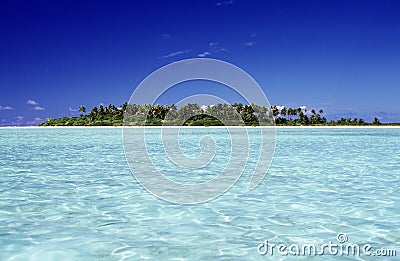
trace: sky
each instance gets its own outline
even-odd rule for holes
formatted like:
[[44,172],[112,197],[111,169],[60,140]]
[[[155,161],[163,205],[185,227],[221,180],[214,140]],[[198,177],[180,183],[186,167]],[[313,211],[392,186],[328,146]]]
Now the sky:
[[[340,117],[363,118],[369,121],[377,116],[383,122],[400,122],[400,106],[400,1],[379,0],[271,1],[235,0],[167,1],[44,1],[2,0],[0,6],[0,125],[34,125],[44,121],[48,117],[53,118],[78,115],[77,109],[82,105],[89,109],[100,104],[121,104],[128,101],[134,90],[148,75],[163,66],[183,59],[194,58],[215,58],[231,63],[243,69],[257,81],[269,99],[270,104],[323,109],[328,120]],[[203,91],[201,86],[228,101],[236,101],[234,94],[217,88],[211,83],[201,84],[197,82],[168,93],[162,102],[171,103],[179,97]]]

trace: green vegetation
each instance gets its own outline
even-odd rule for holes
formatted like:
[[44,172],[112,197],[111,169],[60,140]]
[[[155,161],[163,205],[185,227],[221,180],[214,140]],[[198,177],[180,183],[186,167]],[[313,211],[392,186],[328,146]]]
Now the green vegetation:
[[341,126],[346,125],[351,126],[378,125],[382,125],[376,117],[372,123],[367,123],[362,119],[346,119],[342,118],[336,121],[329,121],[323,116],[324,112],[321,108],[319,111],[314,109],[310,110],[299,108],[291,108],[272,106],[269,108],[253,104],[251,105],[245,105],[237,103],[231,105],[225,104],[219,104],[206,107],[204,110],[196,104],[189,104],[181,106],[179,109],[174,105],[141,105],[125,103],[119,108],[111,104],[105,107],[102,105],[95,107],[88,113],[82,104],[79,109],[82,115],[75,117],[66,117],[54,119],[49,118],[38,126],[120,126],[124,125],[137,126],[159,126],[163,125],[172,126],[241,126],[245,125],[248,126],[271,125],[272,115],[276,125],[281,126]]

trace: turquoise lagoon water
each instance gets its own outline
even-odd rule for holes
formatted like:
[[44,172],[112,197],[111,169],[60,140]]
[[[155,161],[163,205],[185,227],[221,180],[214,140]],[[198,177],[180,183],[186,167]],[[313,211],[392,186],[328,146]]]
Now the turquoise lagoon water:
[[[122,144],[122,129],[51,129],[0,128],[0,260],[219,260],[263,260],[281,258],[275,251],[273,258],[269,253],[263,256],[258,253],[258,245],[266,240],[275,244],[337,243],[337,233],[346,233],[349,243],[360,244],[371,244],[375,248],[393,248],[400,252],[400,129],[321,129],[317,128],[277,129],[277,143],[274,159],[268,175],[261,185],[252,191],[248,191],[249,177],[255,162],[251,162],[241,179],[224,195],[212,201],[196,205],[176,205],[158,199],[142,188],[132,176],[125,160]],[[204,179],[204,175],[213,176],[220,166],[224,166],[223,157],[215,157],[213,165],[202,175],[187,177],[193,180]],[[195,136],[206,129],[189,129],[186,134]],[[223,129],[208,129],[216,137],[224,133]],[[324,255],[322,259],[335,259],[334,255]],[[176,171],[177,180],[186,174]],[[192,145],[187,148],[187,153],[196,153],[189,148],[197,148]],[[250,129],[250,136],[256,133],[257,129]],[[372,257],[361,256],[357,259],[369,259]],[[297,260],[310,257],[291,257]]]

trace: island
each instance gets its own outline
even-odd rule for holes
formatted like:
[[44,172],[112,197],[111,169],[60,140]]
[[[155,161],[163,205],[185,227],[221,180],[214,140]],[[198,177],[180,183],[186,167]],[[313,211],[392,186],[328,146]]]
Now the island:
[[112,104],[107,106],[101,105],[93,107],[88,114],[85,106],[81,105],[79,109],[81,114],[75,117],[47,118],[45,122],[38,125],[41,126],[175,126],[260,126],[264,125],[291,126],[355,126],[400,125],[399,123],[381,123],[376,116],[372,122],[367,122],[360,118],[343,118],[327,121],[323,109],[292,108],[283,106],[270,106],[269,108],[253,104],[248,105],[240,103],[228,104],[219,104],[201,107],[197,104],[189,104],[178,107],[174,105],[162,105],[158,104],[154,105],[144,104],[142,105],[125,103],[118,107]]

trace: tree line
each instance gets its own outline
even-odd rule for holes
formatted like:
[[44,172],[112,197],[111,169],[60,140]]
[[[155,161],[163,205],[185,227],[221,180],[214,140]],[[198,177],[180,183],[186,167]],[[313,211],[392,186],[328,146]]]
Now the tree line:
[[74,117],[64,117],[55,119],[49,118],[38,126],[120,126],[124,125],[137,126],[159,126],[164,125],[187,126],[255,126],[275,124],[281,126],[334,125],[365,125],[372,124],[379,125],[380,123],[376,117],[372,123],[366,123],[362,118],[342,118],[336,121],[332,120],[328,122],[322,109],[317,110],[313,109],[309,110],[301,107],[295,108],[276,106],[266,107],[253,104],[249,105],[240,103],[228,104],[219,104],[201,107],[197,104],[188,104],[178,107],[174,105],[153,105],[145,104],[141,105],[124,103],[120,107],[110,104],[107,106],[101,105],[93,107],[88,114],[85,106],[81,105],[79,109],[81,115]]

